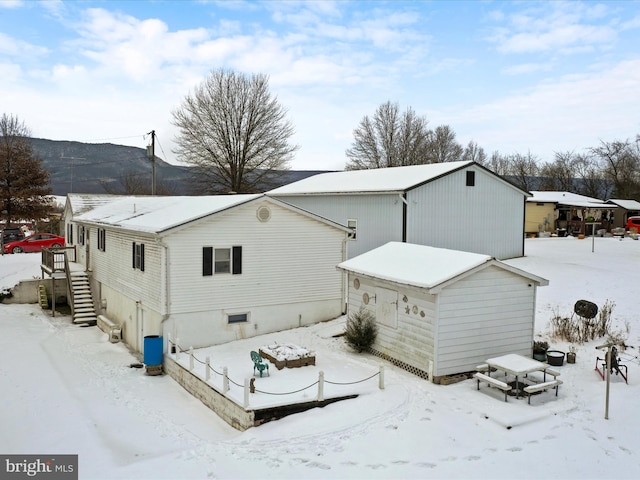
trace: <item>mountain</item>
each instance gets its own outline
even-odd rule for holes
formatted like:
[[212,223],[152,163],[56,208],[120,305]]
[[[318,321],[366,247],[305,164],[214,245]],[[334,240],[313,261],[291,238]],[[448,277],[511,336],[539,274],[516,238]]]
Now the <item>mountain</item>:
[[[54,195],[66,196],[67,193],[92,193],[99,194],[124,192],[124,184],[134,182],[147,186],[150,192],[152,166],[145,149],[108,143],[98,144],[69,141],[56,141],[44,139],[30,138],[34,153],[42,160],[42,167],[49,171]],[[174,195],[195,195],[192,186],[192,167],[173,165],[164,161],[156,155],[156,179],[157,191],[167,190]],[[325,171],[287,170],[283,172],[277,183],[268,188],[275,188]]]

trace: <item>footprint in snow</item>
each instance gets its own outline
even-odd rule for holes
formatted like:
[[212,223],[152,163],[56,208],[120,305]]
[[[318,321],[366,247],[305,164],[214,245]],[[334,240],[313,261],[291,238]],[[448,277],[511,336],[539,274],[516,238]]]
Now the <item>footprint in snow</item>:
[[376,470],[384,468],[386,468],[386,466],[382,464],[368,464],[370,465],[366,465],[366,467],[371,469]]
[[416,464],[418,467],[427,468],[434,468],[438,465],[433,463],[427,462],[420,462]]
[[397,460],[390,462],[395,465],[401,465],[408,464],[409,462],[405,460]]
[[306,464],[307,467],[315,468],[319,468],[324,470],[328,470],[331,469],[331,466],[329,465],[317,462],[311,462]]
[[473,455],[471,456],[464,457],[465,460],[470,461],[476,461],[481,459],[483,457]]
[[419,420],[422,421],[429,421],[432,419],[429,417],[423,417]]
[[522,448],[518,447],[513,447],[506,449],[509,451],[515,452],[522,451]]

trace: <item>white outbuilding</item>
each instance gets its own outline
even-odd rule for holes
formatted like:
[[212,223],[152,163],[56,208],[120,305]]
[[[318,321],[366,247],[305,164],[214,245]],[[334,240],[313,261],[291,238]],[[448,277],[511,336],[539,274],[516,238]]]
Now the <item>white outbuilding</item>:
[[537,286],[549,285],[547,280],[516,268],[486,255],[398,242],[391,242],[339,264],[338,268],[346,272],[348,277],[348,311],[349,317],[364,308],[375,316],[378,332],[372,352],[419,375],[436,382],[442,377],[470,371],[490,357],[511,353],[530,356],[532,352]]
[[315,175],[270,191],[268,195],[352,228],[353,234],[349,242],[348,257],[352,258],[391,241],[397,241],[486,254],[499,259],[524,256],[524,223],[525,201],[529,194],[483,166],[472,161],[450,162],[387,168],[333,172]]

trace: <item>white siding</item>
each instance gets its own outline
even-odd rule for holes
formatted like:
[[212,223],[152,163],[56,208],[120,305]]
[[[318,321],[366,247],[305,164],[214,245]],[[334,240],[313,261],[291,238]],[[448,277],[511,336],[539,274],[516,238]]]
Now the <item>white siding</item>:
[[439,315],[436,347],[437,351],[434,375],[439,376],[473,370],[476,365],[484,362],[487,358],[508,353],[530,354],[533,336],[536,286],[529,280],[496,267],[492,266],[457,282],[442,291],[439,296]]
[[[447,287],[437,295],[431,295],[424,289],[349,273],[348,289],[349,295],[348,310],[349,316],[363,307],[376,316],[376,292],[381,288],[396,290],[398,294],[398,327],[393,328],[377,321],[378,335],[372,348],[386,356],[427,373],[432,370],[433,377],[437,377],[471,371],[488,358],[508,353],[530,355],[533,336],[536,286],[525,278],[493,266],[477,272]],[[363,299],[365,292],[371,300],[365,305]],[[354,285],[357,278],[358,288]]]
[[[490,255],[498,259],[518,257],[524,255],[524,204],[525,198],[522,192],[501,182],[492,175],[477,167],[472,166],[433,181],[408,192],[407,242]],[[466,174],[468,170],[475,171],[475,186],[466,186]]]
[[357,239],[349,241],[348,250],[348,258],[352,258],[382,245],[390,241],[402,241],[403,209],[403,203],[399,195],[393,194],[381,194],[377,195],[322,195],[276,196],[282,201],[294,205],[345,226],[347,226],[347,221],[353,219],[357,220]]
[[[210,345],[335,318],[343,312],[344,304],[343,276],[335,267],[344,259],[346,232],[274,204],[267,202],[272,215],[268,222],[259,222],[256,212],[260,205],[252,204],[235,208],[163,239],[169,248],[169,269],[171,273],[168,287],[172,325],[179,337],[197,346]],[[224,274],[202,275],[202,249],[205,245],[217,248],[242,247],[242,274]],[[250,318],[247,324],[228,325],[226,317],[227,313],[248,313]]]
[[[358,311],[361,306],[376,316],[376,292],[381,288],[398,291],[397,318],[397,329],[377,321],[378,333],[373,348],[383,354],[425,372],[429,372],[429,364],[434,358],[434,340],[436,309],[436,297],[428,294],[423,290],[418,288],[398,285],[378,279],[373,279],[350,273],[349,278],[349,299],[348,310],[350,315]],[[371,299],[368,305],[364,305],[363,300],[364,293],[368,294]],[[359,283],[359,288],[355,288],[354,282],[357,278]]]

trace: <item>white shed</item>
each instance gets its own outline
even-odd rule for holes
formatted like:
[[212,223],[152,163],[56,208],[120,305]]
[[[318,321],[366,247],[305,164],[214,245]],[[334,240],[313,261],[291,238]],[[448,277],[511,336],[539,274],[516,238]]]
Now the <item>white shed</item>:
[[421,376],[436,381],[439,377],[471,371],[488,358],[508,353],[532,355],[536,294],[536,287],[549,284],[547,280],[513,267],[486,255],[398,242],[390,242],[380,247],[342,263],[337,267],[348,273],[348,310],[349,316],[363,307],[374,314],[378,328],[378,336],[372,348],[373,352]]
[[405,242],[486,254],[501,259],[524,256],[524,222],[525,200],[529,194],[486,168],[472,161],[462,161],[377,169],[335,172],[320,174],[271,190],[268,195],[353,228],[356,234],[349,242],[349,259],[391,241]]
[[123,339],[137,351],[143,351],[143,338],[148,335],[171,335],[184,346],[202,347],[306,325],[338,317],[344,312],[345,287],[343,274],[334,267],[345,259],[348,228],[264,195],[227,195],[192,197],[104,196],[69,194],[65,215],[67,243],[76,247],[78,260],[90,274],[94,302],[100,313],[123,327]]

